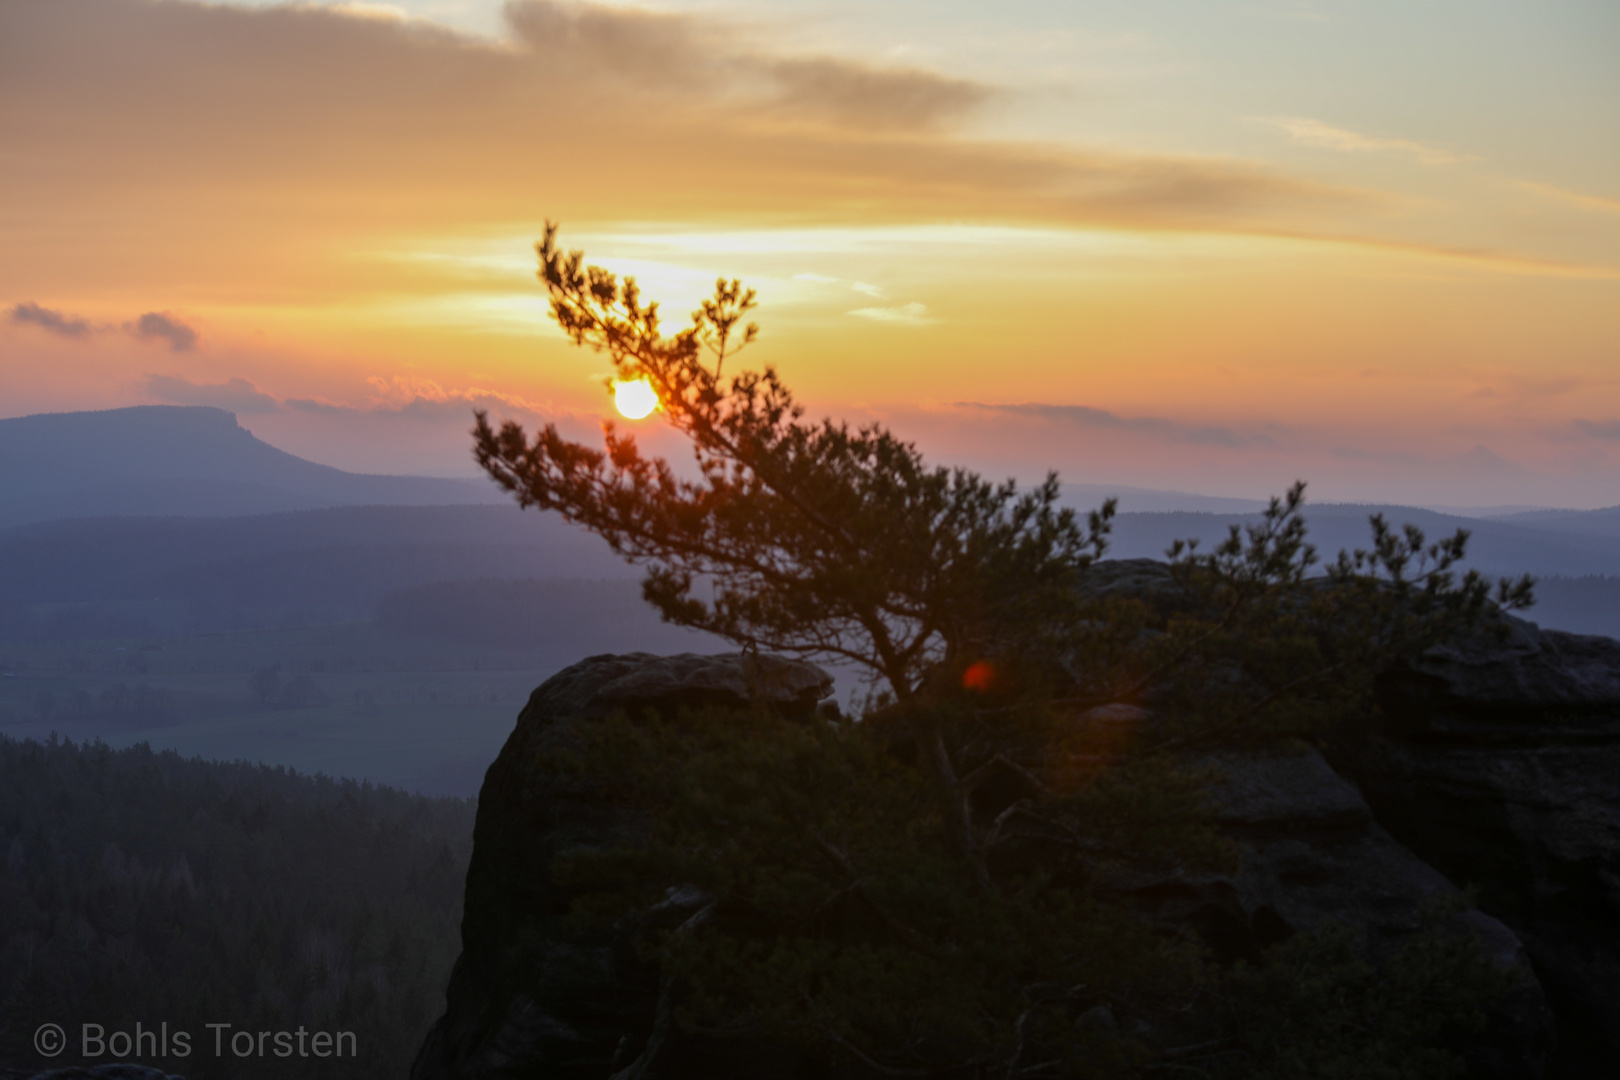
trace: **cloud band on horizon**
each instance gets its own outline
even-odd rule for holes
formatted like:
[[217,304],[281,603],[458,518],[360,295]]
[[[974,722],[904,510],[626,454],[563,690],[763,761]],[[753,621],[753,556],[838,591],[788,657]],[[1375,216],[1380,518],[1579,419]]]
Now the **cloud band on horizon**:
[[[1001,404],[960,401],[951,403],[954,407],[1015,416],[1030,417],[1071,426],[1140,432],[1191,443],[1232,448],[1275,445],[1271,434],[1260,432],[1243,433],[1225,426],[1193,424],[1159,417],[1127,417],[1105,410],[1088,406],[1033,403]],[[1273,425],[1274,432],[1285,430]]]

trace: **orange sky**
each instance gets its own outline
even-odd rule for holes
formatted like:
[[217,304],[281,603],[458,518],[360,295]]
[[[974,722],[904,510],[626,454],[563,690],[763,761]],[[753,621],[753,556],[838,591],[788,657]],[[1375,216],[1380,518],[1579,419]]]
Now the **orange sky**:
[[367,471],[466,473],[468,412],[473,405],[589,431],[608,408],[601,357],[569,348],[547,324],[529,248],[547,216],[564,221],[564,243],[637,278],[669,310],[686,310],[718,275],[742,276],[761,291],[759,361],[773,362],[815,411],[886,420],[940,458],[1029,477],[1055,466],[1066,478],[1262,497],[1303,476],[1317,497],[1452,505],[1620,503],[1620,79],[1610,69],[1619,21],[1598,4],[1475,4],[1462,25],[1423,5],[1285,4],[1270,21],[1231,4],[1229,21],[1190,28],[1158,6],[1016,4],[992,34],[965,5],[814,6],[595,7],[560,3],[248,6],[148,0],[4,0],[0,34],[0,416],[165,401],[231,407],[259,436],[309,458]]

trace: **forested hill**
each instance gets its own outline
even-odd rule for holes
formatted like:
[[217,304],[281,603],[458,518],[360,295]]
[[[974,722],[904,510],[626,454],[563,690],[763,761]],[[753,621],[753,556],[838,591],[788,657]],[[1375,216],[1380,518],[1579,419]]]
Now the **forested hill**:
[[[400,1077],[443,1001],[443,988],[456,953],[462,888],[471,842],[474,805],[468,800],[425,798],[354,782],[305,777],[284,769],[183,758],[141,746],[115,751],[101,744],[0,740],[0,1069],[59,1067],[78,1061],[80,1025],[99,1024],[107,1031],[187,1030],[193,1052],[186,1057],[145,1054],[133,1059],[194,1080],[263,1076]],[[358,1054],[339,1059],[214,1056],[211,1022],[256,1031],[353,1031]],[[68,1052],[48,1063],[32,1048],[33,1031],[49,1021],[72,1033]]]
[[194,633],[365,620],[388,591],[437,581],[488,578],[604,578],[637,576],[601,540],[550,515],[521,511],[514,505],[427,507],[351,507],[234,518],[122,518],[56,521],[0,530],[0,637],[100,637]]

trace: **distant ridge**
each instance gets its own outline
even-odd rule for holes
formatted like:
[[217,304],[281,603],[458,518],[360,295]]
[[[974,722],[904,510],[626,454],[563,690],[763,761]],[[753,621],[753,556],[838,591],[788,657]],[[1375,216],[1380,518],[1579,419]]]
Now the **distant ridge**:
[[498,503],[507,501],[488,481],[357,474],[310,462],[262,442],[240,426],[234,413],[211,407],[141,406],[110,410],[36,415],[0,420],[0,527],[72,517],[149,516],[232,516],[362,505],[441,505]]
[[1128,485],[1084,483],[1063,483],[1062,494],[1066,504],[1082,509],[1090,509],[1101,504],[1106,498],[1116,498],[1120,513],[1146,513],[1187,512],[1221,514],[1244,514],[1262,512],[1267,505],[1267,500],[1195,494],[1177,491],[1142,488]]
[[1554,529],[1565,532],[1620,538],[1620,506],[1584,511],[1551,510],[1517,513],[1498,519],[1507,523]]
[[[1342,550],[1369,547],[1371,534],[1368,517],[1381,513],[1391,526],[1417,525],[1432,542],[1464,528],[1470,533],[1467,566],[1492,575],[1620,575],[1620,515],[1610,511],[1579,511],[1556,515],[1476,519],[1414,507],[1385,504],[1307,504],[1303,512],[1311,542],[1329,562]],[[1198,538],[1206,549],[1223,538],[1232,525],[1257,522],[1260,516],[1182,512],[1123,513],[1116,519],[1109,557],[1160,557],[1172,540]]]

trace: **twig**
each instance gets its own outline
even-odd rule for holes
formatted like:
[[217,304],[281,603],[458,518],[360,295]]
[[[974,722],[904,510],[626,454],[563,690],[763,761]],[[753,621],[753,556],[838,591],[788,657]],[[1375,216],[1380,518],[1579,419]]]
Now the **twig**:
[[814,827],[801,823],[806,832],[824,855],[848,875],[851,881],[846,891],[857,894],[874,913],[899,937],[914,948],[935,959],[943,959],[943,955],[936,945],[919,932],[893,915],[866,890],[863,877],[848,856]]
[[[667,1039],[673,1024],[673,1000],[676,978],[667,972],[662,978],[653,1027],[643,1050],[629,1065],[611,1076],[609,1080],[641,1080],[654,1062]],[[711,902],[696,912],[676,929],[673,936],[689,935],[705,922],[716,907],[716,902]]]
[[820,1025],[810,1024],[801,1025],[819,1034],[824,1038],[845,1050],[866,1066],[884,1075],[906,1077],[927,1077],[939,1075],[939,1070],[927,1068],[910,1069],[884,1065],[872,1058],[846,1039],[835,1032]]
[[1228,1037],[1168,1049],[1162,1052],[1160,1056],[1169,1061],[1180,1060],[1201,1056],[1212,1050],[1228,1045],[1233,1041]]
[[1208,728],[1185,735],[1167,739],[1138,751],[1144,756],[1199,743],[1226,732],[1252,719],[1282,697],[1300,687],[1326,677],[1335,671],[1346,666],[1349,661],[1342,661],[1322,669],[1308,673],[1278,687],[1246,709]]
[[1014,762],[1002,754],[999,753],[958,780],[956,785],[958,793],[962,796],[968,796],[980,785],[992,776],[997,766],[1004,767],[1011,770],[1022,778],[1041,795],[1051,797],[1052,793],[1042,781],[1028,769]]

